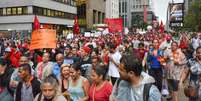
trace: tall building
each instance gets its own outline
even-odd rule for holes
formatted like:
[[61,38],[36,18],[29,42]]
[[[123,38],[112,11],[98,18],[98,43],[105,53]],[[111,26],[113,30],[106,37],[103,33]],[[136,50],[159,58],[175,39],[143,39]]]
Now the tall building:
[[0,30],[3,31],[11,30],[20,31],[28,31],[30,32],[33,28],[33,26],[34,16],[37,15],[42,27],[44,27],[53,29],[57,29],[57,33],[61,33],[69,27],[74,25],[74,19],[77,13],[77,9],[74,0],[0,0]]
[[153,11],[152,12],[153,8],[152,10],[151,0],[120,0],[119,3],[119,7],[120,17],[121,17],[125,20],[123,21],[124,23],[124,27],[128,27],[137,26],[143,23],[144,21],[144,16],[145,6],[146,8],[147,15],[146,18],[148,24],[151,24],[154,19],[155,15]]
[[119,0],[106,0],[106,18],[119,18]]
[[94,24],[99,24],[104,23],[105,15],[106,0],[81,0],[83,1],[82,3],[77,5],[78,22],[81,30],[82,32],[86,30],[86,29],[90,29],[92,28]]
[[123,26],[125,27],[129,27],[131,24],[131,10],[132,6],[131,8],[132,4],[131,5],[132,1],[133,0],[119,0],[119,16],[123,18]]

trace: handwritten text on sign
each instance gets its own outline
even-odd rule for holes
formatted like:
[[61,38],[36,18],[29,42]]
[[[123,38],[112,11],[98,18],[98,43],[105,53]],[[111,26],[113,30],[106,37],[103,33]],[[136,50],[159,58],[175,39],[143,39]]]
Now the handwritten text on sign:
[[31,50],[35,49],[50,48],[56,48],[56,41],[57,43],[56,38],[56,32],[55,30],[47,29],[41,29],[33,31],[32,36],[30,48]]

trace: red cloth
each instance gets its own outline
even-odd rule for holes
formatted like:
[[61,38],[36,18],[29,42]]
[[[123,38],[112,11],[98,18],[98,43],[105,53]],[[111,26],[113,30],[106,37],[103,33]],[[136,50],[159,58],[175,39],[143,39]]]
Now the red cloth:
[[182,38],[179,45],[179,48],[183,49],[187,49],[188,47],[188,43],[187,39],[183,38]]
[[40,23],[36,15],[34,18],[34,30],[40,29]]
[[10,55],[11,64],[16,67],[19,67],[19,60],[22,55],[23,54],[19,51],[17,51],[13,48],[11,48],[11,57]]
[[78,19],[76,15],[74,22],[74,34],[79,34],[80,33],[80,29],[78,23]]
[[162,33],[164,33],[165,30],[162,20],[159,27],[159,32]]
[[39,63],[43,61],[41,56],[38,55],[37,58],[37,63]]
[[10,58],[11,63],[14,67],[18,68],[16,67],[19,67],[19,63],[17,59],[14,55],[11,55]]
[[148,50],[142,49],[137,49],[133,51],[136,53],[133,53],[137,55],[136,56],[141,62],[143,60],[144,56],[147,51]]
[[123,32],[123,19],[121,18],[114,18],[112,19],[105,19],[105,23],[108,25],[108,29],[110,33]]
[[[105,101],[109,101],[109,96],[111,95],[112,91],[112,84],[108,82],[105,82],[104,86],[98,90],[95,90],[95,86],[94,82],[90,88],[89,93],[90,101]],[[94,92],[94,96],[93,95]],[[94,100],[93,99],[94,97]]]
[[89,54],[91,51],[91,50],[88,46],[84,46],[82,49],[87,53]]
[[104,64],[109,64],[109,58],[108,54],[104,54],[103,56],[103,60]]

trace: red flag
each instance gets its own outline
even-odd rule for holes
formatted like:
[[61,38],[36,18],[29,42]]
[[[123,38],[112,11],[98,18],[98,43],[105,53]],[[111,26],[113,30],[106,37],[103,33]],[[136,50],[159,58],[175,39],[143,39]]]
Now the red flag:
[[38,16],[35,16],[34,21],[34,30],[40,29],[40,23],[37,17]]
[[164,27],[162,20],[159,27],[159,32],[162,33],[164,33],[165,28]]
[[79,26],[78,23],[78,19],[76,15],[74,22],[74,34],[79,34],[80,32]]
[[113,19],[105,19],[105,23],[108,24],[108,28],[110,33],[123,32],[123,19],[121,18],[115,18]]

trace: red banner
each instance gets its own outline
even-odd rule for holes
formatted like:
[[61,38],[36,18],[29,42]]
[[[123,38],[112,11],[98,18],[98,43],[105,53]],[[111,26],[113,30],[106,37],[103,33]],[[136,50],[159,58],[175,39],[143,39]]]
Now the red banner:
[[121,18],[115,18],[113,19],[105,19],[105,23],[109,26],[108,27],[110,33],[123,32],[123,19]]

